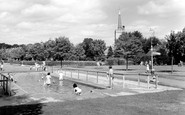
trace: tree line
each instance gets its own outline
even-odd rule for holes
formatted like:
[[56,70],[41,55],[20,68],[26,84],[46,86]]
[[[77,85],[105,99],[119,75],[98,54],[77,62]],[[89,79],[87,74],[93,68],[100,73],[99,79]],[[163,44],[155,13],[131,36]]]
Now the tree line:
[[104,52],[106,49],[106,45],[104,41],[102,40],[89,38],[85,38],[82,43],[77,44],[76,46],[69,41],[69,38],[65,37],[59,37],[52,40],[51,39],[45,42],[30,44],[24,45],[26,44],[18,45],[13,45],[3,44],[3,45],[0,50],[0,55],[1,59],[8,60],[6,59],[23,60],[32,60],[37,61],[52,60],[57,61],[66,60],[85,61],[90,61],[99,60],[105,58]]
[[5,60],[9,59],[20,60],[36,60],[40,61],[47,60],[55,60],[59,61],[64,60],[87,61],[96,61],[110,59],[119,58],[123,58],[133,62],[134,64],[138,64],[142,61],[149,61],[150,57],[149,53],[152,45],[155,51],[162,53],[160,56],[154,56],[154,64],[164,65],[165,64],[170,64],[172,63],[177,64],[181,61],[185,62],[185,27],[183,30],[176,33],[172,31],[172,32],[163,39],[160,39],[154,36],[147,38],[144,37],[141,32],[137,31],[131,32],[123,32],[120,36],[115,42],[113,46],[106,47],[105,41],[100,39],[85,38],[82,42],[76,45],[70,42],[69,38],[65,37],[59,37],[52,40],[51,39],[45,42],[30,44],[24,45],[26,44],[19,45],[15,44],[11,45],[3,43],[0,43],[0,58]]

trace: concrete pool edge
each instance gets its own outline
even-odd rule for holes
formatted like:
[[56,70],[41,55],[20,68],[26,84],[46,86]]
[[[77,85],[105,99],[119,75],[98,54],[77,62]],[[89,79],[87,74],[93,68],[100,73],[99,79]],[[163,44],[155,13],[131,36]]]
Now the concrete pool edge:
[[[78,82],[77,83],[86,85],[88,86],[89,84],[91,88],[92,87],[98,88],[96,89],[100,91],[95,91],[94,94],[97,93],[103,94],[103,96],[99,97],[99,96],[95,98],[103,98],[108,96],[112,97],[133,95],[149,93],[153,93],[162,92],[167,90],[171,91],[169,90],[179,90],[179,88],[166,87],[162,86],[158,88],[160,89],[148,89],[140,87],[137,87],[129,88],[129,90],[125,90],[125,88],[121,88],[121,87],[117,89],[118,88],[112,89],[114,90],[106,88],[105,83],[102,87],[102,85],[93,83],[89,83],[89,81],[82,81],[81,80],[69,77],[66,77],[65,75],[64,79],[67,80],[74,82]],[[60,100],[60,99],[53,97],[48,96],[44,96],[40,98],[38,98],[32,95],[32,96],[29,97],[28,100],[23,101],[22,105],[23,104],[26,104],[28,101],[28,103],[33,101],[37,101],[42,103],[55,102],[63,102],[64,100]],[[16,83],[15,85],[19,91],[20,91],[18,96],[23,95],[21,94],[26,94],[26,91],[21,90],[21,88],[16,86],[18,85]],[[79,96],[77,100],[82,100],[89,99],[92,97],[89,97],[83,98],[83,94],[82,96]],[[58,78],[58,74],[54,75],[56,73],[52,73],[52,76]],[[98,89],[104,89],[106,90],[101,90],[101,91]],[[136,92],[131,92],[130,90],[134,91]],[[92,93],[88,95],[93,95],[93,93]],[[118,80],[114,81],[117,82],[117,81]],[[69,100],[65,100],[66,101],[68,101]],[[101,78],[100,80],[102,80]],[[88,82],[88,84],[86,83]],[[73,101],[72,99],[71,101]]]

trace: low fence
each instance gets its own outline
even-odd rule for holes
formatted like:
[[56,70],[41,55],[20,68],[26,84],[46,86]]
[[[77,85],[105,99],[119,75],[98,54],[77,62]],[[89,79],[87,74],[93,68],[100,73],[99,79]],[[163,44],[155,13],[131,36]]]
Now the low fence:
[[82,75],[86,75],[82,77],[84,78],[83,79],[87,82],[91,81],[90,80],[89,77],[90,79],[90,75],[92,75],[96,76],[96,80],[93,82],[98,84],[99,83],[99,79],[101,79],[98,77],[103,76],[101,77],[106,77],[107,73],[108,72],[96,71],[83,70],[79,69],[63,69],[64,71],[65,77],[68,73],[69,77],[74,78],[73,75],[78,76],[75,78],[80,79],[81,74]]
[[6,76],[4,74],[0,73],[0,87],[2,88],[5,95],[9,95],[10,97],[11,93],[11,83],[10,79]]
[[[70,78],[82,79],[83,76],[83,80],[87,82],[92,82],[98,84],[100,84],[100,80],[101,81],[103,77],[108,77],[107,74],[107,72],[103,71],[95,71],[89,70],[75,69],[63,68],[65,76],[72,77]],[[150,77],[152,77],[151,75],[147,74],[135,74],[133,75],[137,75],[137,77],[133,79],[133,77],[132,79],[131,77],[132,81],[136,81],[138,87],[141,87],[140,82],[144,82],[147,83],[147,87],[149,90],[150,86],[149,88],[150,81]],[[115,73],[113,74],[115,75],[113,75],[115,79],[118,79],[123,82],[122,83],[123,88],[125,88],[126,82],[126,78],[130,80],[130,79],[128,76],[132,74]],[[159,76],[155,75],[156,77],[155,87],[157,90],[158,82],[158,77]],[[107,82],[107,84],[110,86],[111,84],[110,78]],[[90,79],[92,76],[92,74],[95,79],[95,80]],[[145,78],[146,75],[146,80]]]
[[140,87],[140,83],[141,79],[140,81],[141,77],[140,79],[141,76],[145,76],[148,78],[146,79],[147,85],[148,90],[150,88],[149,85],[152,77],[152,80],[155,80],[153,82],[155,83],[155,87],[157,90],[158,84],[158,75],[157,74],[143,73],[139,73],[138,80],[138,84]]

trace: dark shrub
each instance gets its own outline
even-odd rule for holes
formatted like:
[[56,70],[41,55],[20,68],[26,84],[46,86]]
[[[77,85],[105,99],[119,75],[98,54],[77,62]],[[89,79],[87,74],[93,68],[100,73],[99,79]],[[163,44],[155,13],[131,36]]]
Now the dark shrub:
[[[80,66],[78,67],[85,66],[96,66],[97,65],[95,61],[62,61],[62,66],[70,66],[77,67]],[[61,66],[61,61],[46,61],[46,66]],[[22,62],[22,61],[8,60],[10,61],[6,61],[5,63],[18,64],[20,64],[21,66]],[[35,63],[35,61],[24,61],[23,62],[24,65],[34,65]],[[42,64],[42,61],[36,61],[38,64]]]

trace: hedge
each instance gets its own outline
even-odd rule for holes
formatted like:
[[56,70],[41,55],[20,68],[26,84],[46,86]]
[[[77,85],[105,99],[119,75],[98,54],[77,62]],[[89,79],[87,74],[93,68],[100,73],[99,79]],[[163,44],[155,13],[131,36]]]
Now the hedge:
[[[97,66],[97,62],[95,61],[62,61],[62,66],[71,66],[76,67],[91,66]],[[103,65],[124,65],[126,64],[126,60],[122,58],[110,58],[106,60]],[[35,65],[35,61],[25,61],[11,60],[6,60],[3,62],[13,64],[17,64],[21,65],[23,61],[24,66],[25,65]],[[46,61],[46,66],[61,66],[61,61]],[[36,61],[38,64],[42,64],[42,61]],[[130,65],[134,63],[131,61],[128,62],[129,66]]]
[[[126,60],[123,58],[108,58],[106,61],[106,65],[126,65]],[[128,61],[128,64],[131,65],[134,63],[132,61]]]
[[[96,66],[97,65],[96,61],[62,61],[62,66],[73,66],[77,67],[86,66]],[[16,64],[20,64],[21,65],[23,61],[24,66],[25,65],[35,65],[35,61],[24,61],[10,60],[6,60],[5,63]],[[61,66],[61,61],[46,61],[46,66]],[[42,61],[36,61],[38,64],[42,64]]]

